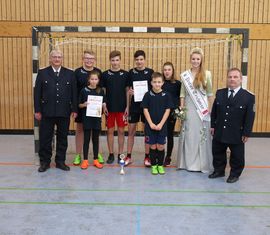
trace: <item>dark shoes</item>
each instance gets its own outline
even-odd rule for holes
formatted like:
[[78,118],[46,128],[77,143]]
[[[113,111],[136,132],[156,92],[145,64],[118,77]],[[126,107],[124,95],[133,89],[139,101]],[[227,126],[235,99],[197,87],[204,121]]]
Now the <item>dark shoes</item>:
[[170,156],[166,156],[164,162],[163,166],[166,167],[166,166],[170,166],[171,161],[171,157]]
[[214,171],[213,173],[208,176],[208,178],[212,179],[222,177],[223,177],[226,175],[222,172],[216,172]]
[[105,162],[108,164],[112,164],[114,161],[114,155],[112,154],[111,153],[108,157],[107,161]]
[[38,168],[38,172],[44,172],[48,169],[50,168],[50,163],[40,163],[40,167]]
[[238,181],[239,179],[239,177],[233,176],[230,175],[227,180],[226,182],[229,183],[234,183]]
[[64,163],[56,163],[56,168],[58,168],[64,171],[70,171],[70,167],[68,166]]

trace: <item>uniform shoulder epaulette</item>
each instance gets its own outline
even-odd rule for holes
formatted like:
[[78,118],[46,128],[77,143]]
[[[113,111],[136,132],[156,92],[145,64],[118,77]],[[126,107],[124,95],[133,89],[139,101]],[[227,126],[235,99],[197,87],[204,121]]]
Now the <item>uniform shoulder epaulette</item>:
[[256,95],[250,91],[246,89],[245,90],[252,95]]

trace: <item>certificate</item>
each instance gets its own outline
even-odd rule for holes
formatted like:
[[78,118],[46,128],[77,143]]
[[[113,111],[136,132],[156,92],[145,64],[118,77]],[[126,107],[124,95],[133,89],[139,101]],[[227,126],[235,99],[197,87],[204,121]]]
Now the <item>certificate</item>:
[[86,110],[86,116],[95,117],[101,117],[102,111],[102,106],[103,98],[102,96],[88,95],[88,97],[87,102],[88,102]]
[[144,95],[148,90],[148,83],[145,79],[144,81],[135,81],[133,82],[134,96],[134,101],[137,102],[141,102],[144,96]]

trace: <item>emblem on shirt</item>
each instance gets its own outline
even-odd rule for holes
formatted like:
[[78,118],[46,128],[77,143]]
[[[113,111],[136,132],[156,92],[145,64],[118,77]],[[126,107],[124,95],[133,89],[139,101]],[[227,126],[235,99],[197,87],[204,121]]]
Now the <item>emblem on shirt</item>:
[[79,71],[83,74],[87,74],[87,71],[86,71],[82,69]]
[[109,71],[108,70],[108,75],[113,75],[113,73]]
[[145,69],[144,74],[148,74],[148,71],[146,70]]
[[155,96],[155,95],[151,90],[150,93],[151,96]]
[[134,69],[131,71],[135,74],[138,74],[138,72]]
[[120,76],[121,76],[125,73],[122,72],[120,72]]

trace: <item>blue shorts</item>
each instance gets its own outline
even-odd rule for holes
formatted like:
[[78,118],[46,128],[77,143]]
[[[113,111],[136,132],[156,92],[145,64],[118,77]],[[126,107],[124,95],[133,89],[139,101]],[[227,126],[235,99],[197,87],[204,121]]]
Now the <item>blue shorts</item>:
[[152,134],[148,136],[145,136],[145,143],[151,145],[158,144],[162,145],[166,144],[166,136],[161,135],[158,133],[154,134]]

